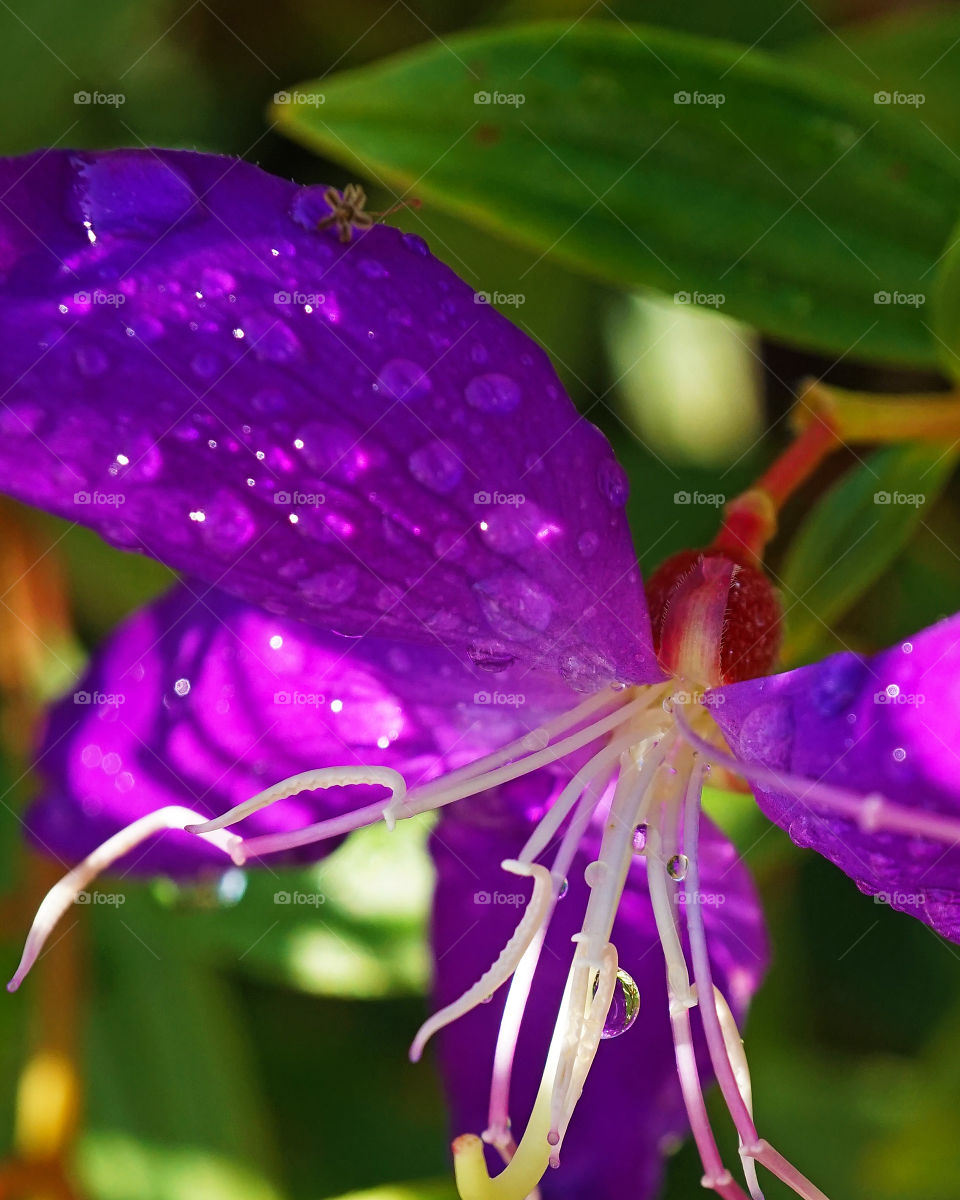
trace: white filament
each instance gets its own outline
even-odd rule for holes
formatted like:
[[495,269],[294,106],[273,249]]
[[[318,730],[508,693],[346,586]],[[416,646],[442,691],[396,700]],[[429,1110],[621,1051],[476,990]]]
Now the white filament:
[[512,976],[527,949],[542,926],[551,903],[552,883],[550,873],[546,867],[521,863],[516,860],[503,860],[501,867],[514,875],[534,878],[534,890],[523,917],[495,962],[481,978],[459,998],[434,1014],[423,1023],[415,1037],[409,1052],[410,1061],[418,1062],[429,1038],[439,1030],[470,1011],[489,997]]

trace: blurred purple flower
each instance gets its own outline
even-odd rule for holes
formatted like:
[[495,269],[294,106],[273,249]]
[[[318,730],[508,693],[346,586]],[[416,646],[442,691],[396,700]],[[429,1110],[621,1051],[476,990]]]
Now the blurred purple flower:
[[[413,1056],[436,1030],[457,1129],[479,1129],[508,1164],[492,1186],[482,1142],[471,1134],[453,1143],[463,1197],[526,1197],[562,1149],[563,1166],[539,1183],[544,1196],[651,1195],[668,1142],[692,1124],[709,1186],[730,1200],[745,1196],[721,1162],[703,1105],[701,1085],[715,1072],[739,1132],[746,1185],[756,1197],[755,1159],[809,1197],[823,1196],[756,1134],[738,1025],[766,966],[765,932],[751,884],[730,843],[700,815],[700,786],[710,761],[731,763],[753,784],[762,809],[798,843],[817,848],[868,890],[959,941],[957,880],[960,789],[951,741],[960,700],[956,617],[871,660],[847,654],[785,675],[730,683],[731,606],[742,564],[698,562],[654,614],[663,661],[698,666],[693,684],[661,670],[626,519],[627,480],[604,438],[573,409],[543,352],[433,257],[420,239],[379,225],[340,242],[323,188],[301,188],[231,159],[165,151],[52,152],[0,163],[1,465],[5,491],[183,571],[185,581],[123,624],[96,656],[79,689],[54,710],[39,761],[45,788],[28,819],[32,838],[52,853],[83,860],[43,902],[13,984],[18,984],[70,899],[106,866],[187,875],[272,853],[315,859],[354,827],[439,811],[431,845],[439,874],[433,926],[438,1012],[419,1032]],[[526,1131],[515,1146],[508,1114]]]

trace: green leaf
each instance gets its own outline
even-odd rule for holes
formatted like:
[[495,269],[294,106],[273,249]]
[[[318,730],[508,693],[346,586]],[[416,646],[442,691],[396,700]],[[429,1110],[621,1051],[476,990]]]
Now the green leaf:
[[834,649],[832,627],[897,557],[946,485],[960,451],[924,444],[910,444],[879,449],[826,493],[814,507],[791,544],[781,575],[786,613],[786,633],[783,656],[788,666],[810,660],[825,648]]
[[960,39],[960,14],[955,7],[940,6],[924,10],[893,12],[876,19],[827,31],[821,26],[817,36],[787,47],[790,59],[842,76],[871,96],[884,91],[913,118],[918,138],[941,137],[952,147],[960,140],[960,106],[956,103],[958,58],[954,52]]
[[[934,137],[918,137],[916,123],[894,106],[875,105],[863,89],[756,50],[640,26],[583,21],[576,25],[548,22],[463,35],[298,88],[273,113],[287,132],[335,159],[421,198],[428,204],[446,208],[601,279],[623,286],[649,285],[674,296],[711,297],[723,311],[793,343],[858,357],[927,365],[936,357],[919,305],[874,303],[875,293],[923,294],[960,207],[960,161]],[[677,95],[722,98],[723,103],[676,103]],[[513,97],[512,103],[476,103],[474,95]]]
[[149,945],[155,939],[175,939],[183,953],[198,961],[239,970],[264,980],[317,995],[363,998],[424,994],[429,974],[426,925],[433,872],[425,848],[428,821],[404,821],[390,834],[382,824],[357,831],[326,860],[305,871],[249,871],[243,896],[232,906],[220,903],[216,887],[181,889],[163,880],[152,888],[126,886],[120,914]]
[[90,1192],[100,1200],[178,1200],[185,1195],[200,1195],[218,1200],[280,1200],[270,1180],[273,1154],[268,1114],[259,1097],[252,1053],[233,994],[218,974],[195,963],[185,963],[172,933],[143,929],[126,906],[101,905],[91,910],[91,926],[97,957],[88,1048],[86,1126],[79,1152],[80,1171]]

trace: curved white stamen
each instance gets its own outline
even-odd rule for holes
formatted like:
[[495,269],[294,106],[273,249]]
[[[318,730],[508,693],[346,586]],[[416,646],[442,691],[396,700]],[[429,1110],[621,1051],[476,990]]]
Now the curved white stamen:
[[[16,990],[36,960],[53,928],[82,891],[102,872],[153,834],[168,830],[184,830],[188,823],[202,820],[202,815],[184,806],[166,806],[135,821],[109,838],[79,863],[48,891],[39,907],[26,940],[20,963],[6,990],[12,992]],[[241,840],[234,834],[219,831],[201,835],[207,841],[229,855],[233,845]]]
[[558,1138],[552,1161],[559,1162],[559,1148],[565,1136],[567,1127],[582,1093],[585,1082],[597,1053],[603,1030],[617,984],[618,958],[615,947],[609,942],[602,953],[600,970],[595,977],[592,993],[589,998],[574,1061],[573,1068],[564,1099],[563,1112],[557,1130]]
[[635,827],[643,821],[649,801],[649,784],[671,743],[667,739],[664,744],[642,742],[621,757],[621,769],[601,841],[599,861],[602,865],[593,881],[581,933],[574,937],[577,945],[571,969],[569,1002],[558,1023],[564,1032],[551,1103],[551,1140],[558,1147],[571,1117],[576,1100],[570,1089],[588,1007],[588,990],[596,973],[601,967],[633,855],[633,836]]
[[[483,1135],[484,1140],[500,1149],[511,1144],[509,1109],[509,1097],[513,1063],[523,1015],[536,969],[555,906],[587,827],[605,791],[611,769],[623,748],[616,742],[592,758],[585,769],[592,765],[594,769],[579,799],[576,810],[564,835],[551,868],[553,891],[551,907],[537,936],[528,948],[511,982],[498,1033],[491,1084],[487,1129]],[[523,862],[531,844],[529,840],[519,858]],[[562,803],[564,798],[562,793],[554,807]]]
[[534,889],[523,917],[495,962],[481,978],[458,999],[437,1012],[425,1021],[416,1035],[409,1052],[410,1061],[419,1061],[426,1043],[434,1033],[470,1011],[489,997],[514,973],[523,955],[542,925],[551,903],[552,883],[550,873],[546,867],[521,863],[516,860],[504,860],[501,864],[502,868],[517,876],[533,877]]
[[395,819],[406,818],[443,807],[481,791],[493,788],[566,757],[621,725],[649,706],[649,698],[645,696],[625,703],[613,712],[558,742],[518,760],[450,787],[439,789],[431,785],[412,790],[403,800],[391,801],[391,817]]
[[[666,963],[669,1010],[679,1080],[693,1136],[704,1167],[703,1185],[714,1190],[726,1200],[747,1200],[746,1195],[723,1165],[706,1111],[693,1042],[689,1008],[696,1003],[678,934],[676,915],[669,888],[666,867],[662,856],[660,830],[654,822],[648,830],[645,852],[647,859],[649,887],[654,916]],[[669,781],[672,792],[663,803],[665,808],[672,809],[686,788],[686,778],[680,774]]]
[[406,783],[398,772],[389,767],[363,766],[338,766],[308,770],[282,780],[217,817],[188,827],[187,832],[203,835],[236,823],[255,812],[276,802],[307,791],[324,790],[337,786],[352,786],[364,784],[380,785],[391,790],[390,801],[406,792]]

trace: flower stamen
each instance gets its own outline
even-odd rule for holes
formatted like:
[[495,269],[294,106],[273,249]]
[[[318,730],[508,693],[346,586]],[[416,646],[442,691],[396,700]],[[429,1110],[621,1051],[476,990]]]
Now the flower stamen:
[[524,954],[542,927],[551,906],[553,889],[551,875],[546,867],[523,863],[516,860],[504,860],[500,867],[514,875],[533,878],[534,889],[523,917],[498,958],[483,976],[459,998],[432,1015],[420,1028],[410,1048],[409,1055],[411,1061],[418,1062],[429,1038],[439,1030],[465,1014],[487,999],[514,974]]

